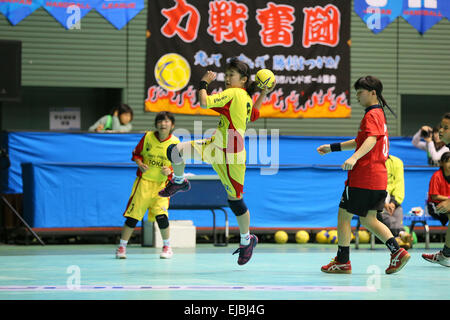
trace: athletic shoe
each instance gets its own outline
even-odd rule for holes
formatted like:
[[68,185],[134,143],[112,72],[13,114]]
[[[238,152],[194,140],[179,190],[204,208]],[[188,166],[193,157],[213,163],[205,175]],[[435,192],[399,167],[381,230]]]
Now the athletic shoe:
[[189,181],[186,179],[180,184],[176,184],[173,180],[169,180],[169,181],[166,186],[163,190],[159,191],[159,196],[164,197],[170,197],[177,193],[178,192],[185,192],[190,190],[190,185]]
[[351,274],[352,272],[351,264],[350,260],[347,262],[343,264],[338,262],[336,256],[329,264],[321,267],[321,271],[327,273],[346,274]]
[[119,259],[125,259],[127,258],[126,253],[126,248],[122,246],[119,246],[117,249],[116,254],[116,258]]
[[160,255],[160,258],[163,259],[168,259],[172,258],[173,254],[173,252],[171,248],[172,247],[167,246],[163,246],[163,249]]
[[391,258],[390,262],[389,267],[385,270],[386,274],[390,274],[395,273],[401,270],[406,264],[410,258],[409,254],[404,248],[400,248],[395,252],[391,254]]
[[442,252],[442,251],[437,252],[439,253],[429,254],[422,254],[422,256],[425,260],[430,262],[433,263],[438,263],[444,266],[449,267],[450,267],[450,257],[445,257]]
[[257,236],[253,235],[250,235],[250,242],[248,245],[244,246],[245,245],[240,245],[240,246],[233,254],[239,253],[238,263],[239,265],[243,265],[245,264],[251,259],[254,247],[256,247],[258,240]]

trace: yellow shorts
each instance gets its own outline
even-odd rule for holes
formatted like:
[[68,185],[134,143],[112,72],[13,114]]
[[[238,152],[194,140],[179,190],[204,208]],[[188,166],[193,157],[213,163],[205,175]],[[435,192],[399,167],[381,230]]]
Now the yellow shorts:
[[137,177],[134,183],[131,194],[123,217],[130,217],[139,221],[142,220],[148,208],[148,221],[154,222],[156,216],[164,214],[168,217],[169,198],[160,197],[157,193],[165,187],[166,182],[156,182],[143,179],[141,177]]
[[196,152],[201,156],[202,161],[212,165],[213,168],[218,175],[225,189],[230,196],[236,198],[242,198],[246,167],[245,162],[246,156],[245,151],[235,154],[225,152],[215,145],[212,138],[208,138],[209,139],[194,140],[190,142]]

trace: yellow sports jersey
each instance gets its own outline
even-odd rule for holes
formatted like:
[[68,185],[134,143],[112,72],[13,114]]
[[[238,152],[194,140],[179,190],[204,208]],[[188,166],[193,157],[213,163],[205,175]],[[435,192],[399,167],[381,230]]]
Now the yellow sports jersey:
[[157,132],[149,131],[142,138],[134,150],[132,158],[133,162],[136,158],[140,158],[149,168],[144,174],[138,167],[137,175],[142,177],[142,179],[159,182],[163,182],[167,180],[167,176],[161,173],[161,170],[163,166],[171,167],[171,163],[167,157],[167,147],[172,144],[177,144],[181,141],[175,136],[171,134],[165,141],[161,141],[156,137]]
[[403,202],[405,196],[404,173],[404,166],[402,160],[394,156],[390,155],[386,161],[386,167],[388,175],[387,192],[392,196],[394,196],[396,201],[400,204]]
[[207,107],[219,113],[220,115],[220,121],[217,129],[213,136],[213,143],[218,147],[228,153],[237,153],[245,151],[244,137],[248,120],[255,121],[259,114],[258,110],[254,109],[252,99],[247,93],[245,89],[237,88],[230,88],[207,97]]

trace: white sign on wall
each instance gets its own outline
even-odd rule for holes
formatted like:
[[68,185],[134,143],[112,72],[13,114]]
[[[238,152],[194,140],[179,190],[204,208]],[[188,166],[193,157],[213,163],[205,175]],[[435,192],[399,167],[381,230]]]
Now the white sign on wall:
[[80,108],[50,108],[49,117],[50,130],[80,130],[81,126],[80,123],[81,115]]

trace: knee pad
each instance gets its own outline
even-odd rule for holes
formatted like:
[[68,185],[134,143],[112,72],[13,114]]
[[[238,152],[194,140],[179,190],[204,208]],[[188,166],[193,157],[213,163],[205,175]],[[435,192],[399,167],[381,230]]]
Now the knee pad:
[[243,199],[238,199],[240,200],[228,200],[228,201],[230,208],[236,216],[240,216],[246,213],[248,209]]
[[126,225],[131,228],[135,228],[138,222],[139,221],[135,219],[130,217],[127,217],[127,218],[125,222],[125,226]]
[[167,216],[163,214],[164,215],[159,215],[155,217],[159,228],[161,229],[165,229],[169,227],[169,221]]
[[167,157],[171,162],[175,164],[179,164],[183,162],[183,160],[179,151],[177,147],[177,144],[172,144],[168,146],[167,151]]

